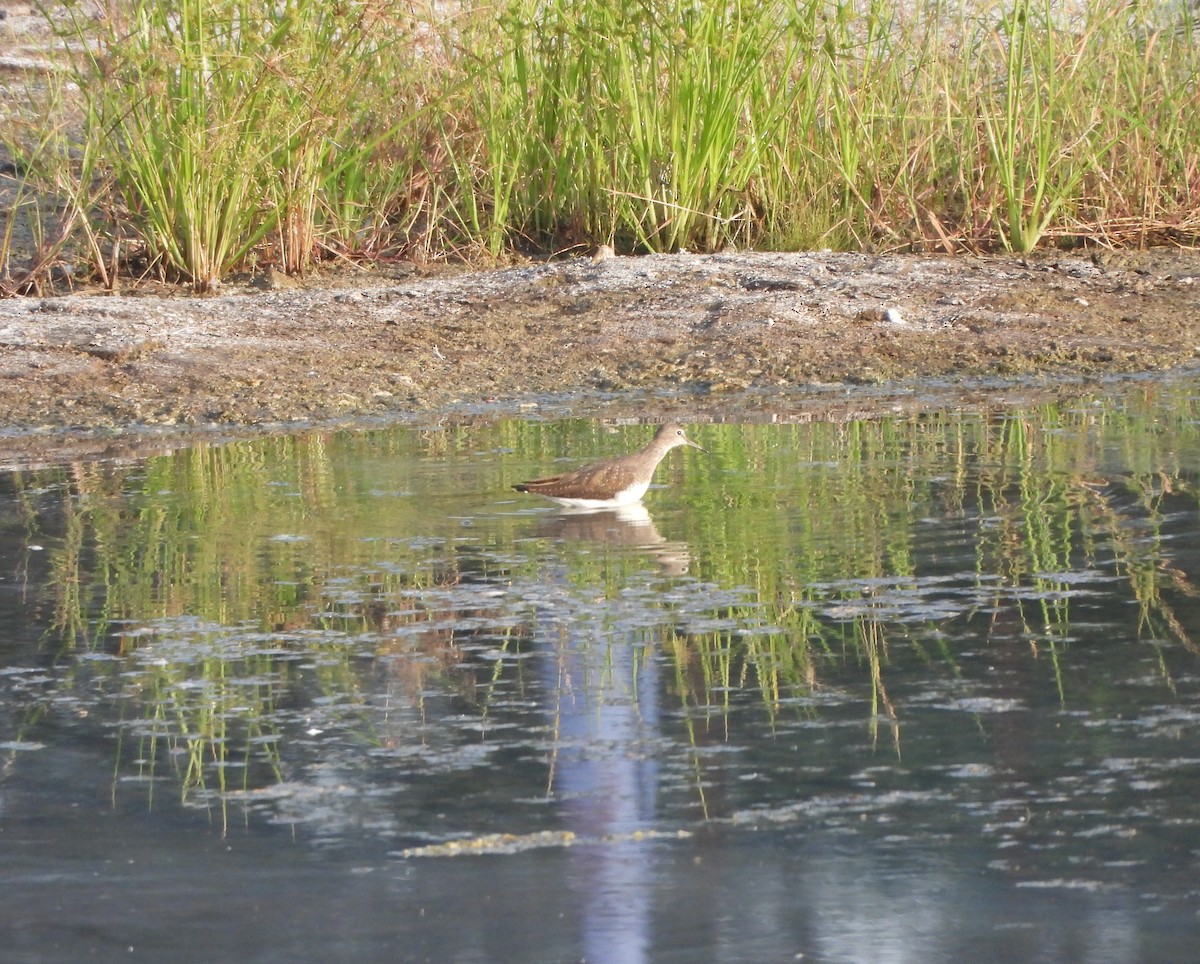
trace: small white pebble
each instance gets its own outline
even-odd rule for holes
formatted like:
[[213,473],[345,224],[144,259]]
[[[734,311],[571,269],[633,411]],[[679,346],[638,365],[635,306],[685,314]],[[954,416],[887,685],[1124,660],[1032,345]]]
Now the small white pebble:
[[1075,297],[1074,302],[1080,305],[1086,307],[1090,306],[1090,302],[1086,298],[1080,297]]
[[888,308],[885,313],[885,317],[889,323],[897,325],[905,325],[907,323],[897,308]]

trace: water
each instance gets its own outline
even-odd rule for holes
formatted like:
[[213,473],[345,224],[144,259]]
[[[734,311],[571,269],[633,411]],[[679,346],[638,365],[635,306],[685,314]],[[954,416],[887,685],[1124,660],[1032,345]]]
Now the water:
[[1199,385],[1172,381],[1038,408],[796,425],[701,425],[693,433],[712,453],[672,452],[641,512],[570,514],[508,489],[513,482],[642,444],[647,429],[579,421],[324,433],[198,446],[138,461],[75,464],[0,478],[0,940],[5,960],[860,961],[1157,961],[1190,959],[1200,933],[1200,638]]

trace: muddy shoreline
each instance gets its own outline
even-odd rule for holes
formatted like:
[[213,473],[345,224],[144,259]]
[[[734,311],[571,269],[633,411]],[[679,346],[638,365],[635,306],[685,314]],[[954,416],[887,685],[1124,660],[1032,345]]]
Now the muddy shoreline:
[[707,418],[769,414],[784,419],[902,405],[983,404],[998,397],[1078,389],[1079,381],[1191,367],[1200,361],[1200,253],[1162,249],[1150,252],[970,258],[888,255],[739,253],[576,259],[482,271],[395,269],[325,274],[296,286],[287,278],[229,287],[219,295],[78,293],[62,297],[0,300],[0,435],[10,456],[92,451],[125,439],[362,421],[518,411]]

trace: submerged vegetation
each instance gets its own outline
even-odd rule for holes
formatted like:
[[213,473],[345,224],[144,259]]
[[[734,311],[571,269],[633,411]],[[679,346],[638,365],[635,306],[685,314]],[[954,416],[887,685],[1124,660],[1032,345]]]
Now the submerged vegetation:
[[[67,67],[15,100],[3,139],[22,181],[0,236],[0,281],[8,291],[41,290],[70,251],[102,285],[133,274],[186,280],[201,291],[242,270],[269,264],[295,275],[324,259],[499,257],[514,251],[552,253],[601,242],[625,251],[715,250],[729,244],[780,249],[1028,250],[1040,244],[1194,242],[1200,230],[1200,93],[1194,8],[1182,0],[1154,7],[1109,0],[1063,7],[1048,0],[1008,0],[1003,4],[715,0],[509,0],[485,6],[296,0],[264,5],[238,0],[112,0],[98,17],[91,2],[44,7],[60,34]],[[14,224],[27,222],[37,250],[31,265],[12,264]]]

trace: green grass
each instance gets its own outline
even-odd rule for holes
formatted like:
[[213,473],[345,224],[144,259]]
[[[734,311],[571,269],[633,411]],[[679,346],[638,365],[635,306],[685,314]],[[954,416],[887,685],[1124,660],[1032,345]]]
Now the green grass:
[[66,198],[53,212],[40,212],[50,253],[25,273],[40,282],[59,253],[73,248],[101,283],[146,271],[208,289],[238,271],[266,262],[298,275],[322,259],[501,257],[515,251],[551,253],[605,241],[626,252],[718,249],[729,243],[774,249],[1029,250],[1039,245],[1194,243],[1200,233],[1200,110],[1196,27],[1184,2],[1160,8],[1158,19],[1116,0],[1099,0],[1066,14],[1048,0],[1010,0],[999,7],[936,3],[914,10],[893,1],[769,3],[697,0],[505,0],[493,6],[399,8],[365,1],[292,0],[266,7],[241,0],[135,0],[97,21],[78,14],[59,30],[71,44],[69,76],[81,93],[71,98],[37,85],[25,103],[27,121],[1,136],[26,173],[23,198]]

